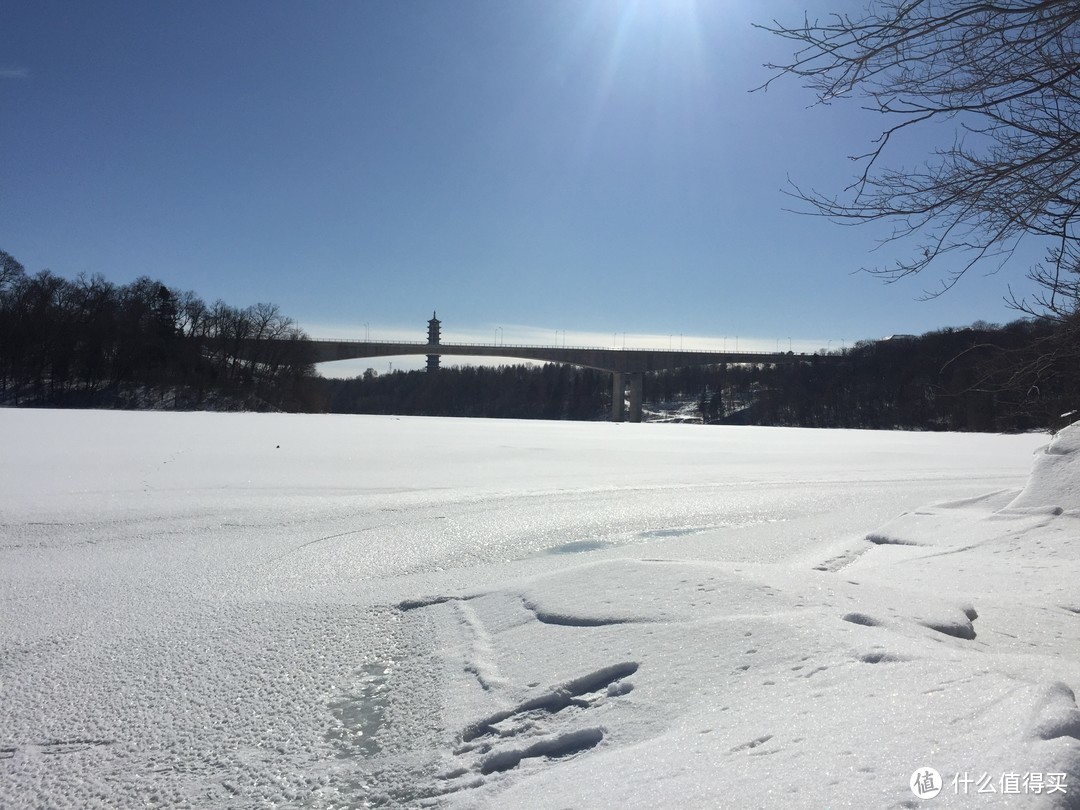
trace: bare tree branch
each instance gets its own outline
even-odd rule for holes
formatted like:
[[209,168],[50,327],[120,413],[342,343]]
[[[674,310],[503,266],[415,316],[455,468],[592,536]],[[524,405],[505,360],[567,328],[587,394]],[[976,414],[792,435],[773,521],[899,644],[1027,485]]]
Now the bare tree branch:
[[[891,119],[869,150],[853,158],[862,165],[853,182],[835,195],[790,185],[789,194],[810,206],[809,212],[846,224],[892,221],[894,233],[884,241],[916,240],[910,256],[889,267],[866,268],[892,281],[922,272],[954,253],[965,258],[946,272],[934,296],[950,288],[970,270],[997,261],[996,272],[1024,238],[1048,239],[1046,264],[1029,269],[1029,274],[1046,292],[1029,301],[1011,299],[1015,307],[1027,313],[1043,310],[1062,319],[1078,309],[1080,246],[1076,212],[1080,211],[1080,2],[1069,0],[966,2],[962,0],[881,0],[857,17],[838,13],[821,22],[806,17],[796,26],[774,23],[758,27],[797,44],[790,62],[766,65],[774,74],[758,89],[766,89],[782,77],[795,77],[816,95],[816,103],[827,105],[846,98],[864,98],[864,107]],[[952,124],[953,139],[915,168],[889,168],[887,159],[896,136],[905,131]]]

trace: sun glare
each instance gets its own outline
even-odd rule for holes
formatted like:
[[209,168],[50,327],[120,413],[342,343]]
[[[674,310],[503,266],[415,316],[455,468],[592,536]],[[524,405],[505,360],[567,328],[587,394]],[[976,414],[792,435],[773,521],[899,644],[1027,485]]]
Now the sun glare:
[[571,66],[576,81],[585,82],[591,93],[590,107],[583,124],[584,149],[593,154],[600,128],[615,115],[637,115],[634,126],[690,126],[703,99],[709,97],[709,72],[702,42],[703,34],[698,0],[595,0],[580,5],[562,57],[563,65]]

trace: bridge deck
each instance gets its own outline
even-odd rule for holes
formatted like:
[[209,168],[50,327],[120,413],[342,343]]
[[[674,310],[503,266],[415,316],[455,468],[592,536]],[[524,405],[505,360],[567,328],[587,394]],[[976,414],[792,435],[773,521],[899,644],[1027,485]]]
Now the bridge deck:
[[564,363],[611,372],[636,373],[696,365],[753,363],[780,364],[826,359],[827,356],[786,352],[727,352],[691,350],[625,349],[610,348],[461,343],[442,343],[435,345],[420,341],[364,341],[311,339],[309,343],[317,363],[360,358],[411,355],[438,355],[500,357]]

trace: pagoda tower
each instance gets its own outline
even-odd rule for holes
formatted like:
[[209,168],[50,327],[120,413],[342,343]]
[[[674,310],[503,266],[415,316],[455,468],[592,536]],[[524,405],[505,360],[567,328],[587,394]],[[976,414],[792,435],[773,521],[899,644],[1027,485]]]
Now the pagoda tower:
[[[436,312],[433,310],[433,316],[428,323],[428,345],[437,346],[440,344],[441,334],[441,321],[437,319]],[[440,364],[440,355],[436,354],[427,354],[427,372],[435,372],[439,370]]]

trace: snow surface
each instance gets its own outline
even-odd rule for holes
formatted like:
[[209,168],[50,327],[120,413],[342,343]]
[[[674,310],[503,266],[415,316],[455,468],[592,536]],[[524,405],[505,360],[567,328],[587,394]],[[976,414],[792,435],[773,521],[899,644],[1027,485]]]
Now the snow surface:
[[[371,417],[0,410],[0,807],[916,807],[1080,807],[1080,640],[1080,428],[1054,438],[916,433]],[[999,777],[1064,773],[1065,792],[990,794],[952,789],[953,774]],[[920,801],[908,787],[912,772],[931,767],[947,782],[937,798]]]

